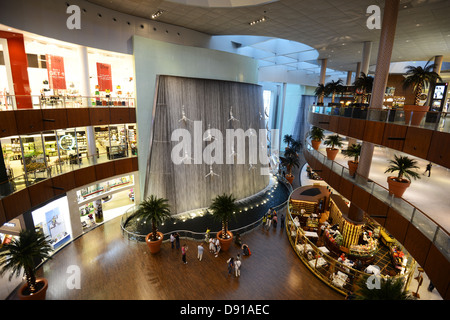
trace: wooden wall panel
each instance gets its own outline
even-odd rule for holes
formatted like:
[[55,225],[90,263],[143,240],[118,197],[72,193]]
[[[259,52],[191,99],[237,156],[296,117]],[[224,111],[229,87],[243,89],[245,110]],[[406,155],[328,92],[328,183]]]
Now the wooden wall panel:
[[318,126],[326,130],[329,130],[330,121],[330,117],[326,115],[322,114],[317,114],[318,122]]
[[129,108],[129,113],[130,119],[129,123],[136,123],[137,120],[135,119],[137,118],[136,113],[136,109],[134,108]]
[[327,182],[329,181],[329,178],[331,170],[327,167],[324,165],[322,165],[322,168],[320,173],[318,173],[321,178]]
[[430,161],[443,166],[450,169],[450,134],[448,133],[438,132],[434,131],[432,135],[430,146],[428,153],[427,159]]
[[410,223],[403,244],[405,247],[419,264],[424,267],[426,259],[431,246],[431,241],[422,234],[415,226]]
[[364,136],[365,127],[365,124],[369,121],[358,119],[352,119],[351,118],[348,132],[348,136],[351,137],[362,140]]
[[132,162],[132,171],[138,171],[139,169],[138,161],[138,157],[135,157],[131,158]]
[[406,138],[407,127],[402,125],[390,124],[386,124],[385,127],[382,144],[387,147],[401,151],[403,150],[404,143],[404,139]]
[[340,194],[349,200],[352,198],[354,184],[350,181],[343,178],[341,178],[339,189],[338,189]]
[[366,121],[365,124],[365,129],[364,133],[363,140],[369,142],[379,145],[381,145],[383,140],[383,136],[385,127],[385,123],[384,122],[372,121]]
[[95,170],[95,166],[90,166],[92,167],[81,168],[83,169],[78,169],[73,172],[75,177],[75,187],[77,188],[93,182],[97,180],[96,177]]
[[68,128],[67,113],[67,109],[61,108],[57,108],[59,109],[42,109],[42,114],[44,130],[54,130],[64,128]]
[[110,123],[113,124],[121,124],[130,123],[130,113],[129,108],[114,107],[109,109],[110,111]]
[[31,209],[31,203],[27,187],[24,189],[16,192],[2,199],[3,206],[5,213],[6,221],[9,221],[26,212]]
[[403,243],[406,236],[406,234],[409,224],[410,224],[408,220],[407,220],[402,216],[395,210],[393,208],[389,208],[388,210],[387,217],[385,225],[385,228],[401,243]]
[[350,200],[355,203],[355,205],[359,207],[361,209],[367,212],[368,207],[370,198],[370,194],[361,188],[355,185],[354,185],[353,189],[352,198],[348,200]]
[[430,147],[433,131],[426,129],[414,127],[408,127],[407,131],[406,138],[403,148],[403,152],[416,156],[423,159],[426,159],[428,155],[428,151]]
[[90,120],[89,109],[87,108],[69,108],[67,109],[66,109],[68,125],[67,128],[72,128],[84,126],[90,126],[91,124]]
[[339,175],[332,171],[330,171],[329,177],[327,181],[328,184],[333,188],[337,190],[339,190],[341,178]]
[[340,117],[339,120],[338,130],[337,133],[347,136],[348,136],[349,128],[351,119],[349,118]]
[[59,195],[67,192],[75,188],[76,187],[75,178],[74,172],[69,172],[52,178],[52,183],[55,195]]
[[5,211],[3,207],[3,203],[0,198],[0,225],[3,225],[6,221],[7,223]]
[[107,162],[105,163],[99,164],[95,166],[95,172],[96,180],[101,180],[115,175],[115,166],[114,162]]
[[429,277],[439,293],[444,297],[447,292],[448,294],[450,279],[450,263],[436,247],[436,246],[432,244],[429,251],[426,261],[425,265],[423,267],[426,271],[427,276]]
[[370,197],[367,213],[371,216],[375,216],[377,217],[373,217],[380,225],[385,226],[385,223],[387,219],[388,208],[389,209],[388,205],[384,203],[380,200],[373,196]]
[[125,158],[127,159],[123,159],[114,161],[114,174],[117,175],[128,173],[134,171],[133,168],[133,158]]
[[110,123],[110,113],[109,108],[105,108],[99,107],[98,108],[92,107],[94,108],[89,108],[89,113],[90,121],[91,125],[106,125]]
[[319,114],[315,113],[309,113],[309,121],[312,126],[318,126],[318,124]]
[[18,134],[26,134],[43,131],[44,129],[42,118],[42,113],[40,109],[36,110],[21,110],[15,113],[16,125],[18,130]]
[[16,111],[1,111],[0,124],[0,137],[6,137],[19,134],[18,133],[18,129],[17,128],[15,115]]
[[32,207],[36,207],[40,205],[42,203],[47,201],[51,199],[55,196],[52,186],[53,186],[52,181],[51,179],[47,179],[40,182],[34,184],[27,188],[29,193],[31,205]]
[[336,116],[327,116],[329,120],[329,128],[328,130],[333,132],[337,132],[339,127],[339,121],[340,117]]

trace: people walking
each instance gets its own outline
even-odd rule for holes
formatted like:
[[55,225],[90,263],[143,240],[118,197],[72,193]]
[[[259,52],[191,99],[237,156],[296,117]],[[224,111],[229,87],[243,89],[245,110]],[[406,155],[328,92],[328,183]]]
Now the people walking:
[[174,234],[176,246],[176,249],[179,249],[180,247],[180,237],[178,233],[177,232]]
[[210,231],[209,227],[208,227],[205,234],[205,242],[208,243],[210,239]]
[[221,248],[219,239],[216,239],[215,246],[215,258],[216,256],[217,258],[219,253]]
[[240,273],[241,261],[240,259],[236,259],[234,263],[235,273],[235,277],[240,277]]
[[215,253],[216,249],[215,251],[215,242],[213,238],[210,238],[209,241],[209,249],[210,253]]
[[228,276],[230,276],[232,274],[234,266],[234,258],[232,257],[227,260]]
[[181,249],[182,255],[182,260],[184,264],[188,264],[187,263],[186,255],[188,248],[186,244],[184,244]]
[[277,228],[277,224],[278,220],[277,215],[274,215],[272,219],[273,221],[273,226],[275,230]]
[[426,172],[428,172],[428,177],[430,177],[431,173],[431,169],[432,165],[431,162],[427,164],[426,169],[424,173],[425,176]]
[[280,228],[283,229],[284,227],[285,221],[285,217],[283,213],[282,212],[280,219]]
[[173,250],[174,246],[175,238],[173,233],[171,233],[170,236],[171,247]]
[[203,243],[200,243],[198,246],[198,260],[201,261],[203,256],[204,249],[203,247]]

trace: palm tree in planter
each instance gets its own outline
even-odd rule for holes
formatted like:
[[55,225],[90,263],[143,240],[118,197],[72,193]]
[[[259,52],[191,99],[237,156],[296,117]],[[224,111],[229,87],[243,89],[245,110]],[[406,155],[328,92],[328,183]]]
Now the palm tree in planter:
[[361,152],[361,144],[352,144],[352,145],[347,148],[347,149],[342,151],[343,155],[347,157],[353,157],[353,160],[348,160],[349,172],[350,176],[354,176],[357,170],[359,159]]
[[389,160],[390,165],[384,173],[391,173],[398,172],[397,177],[389,176],[387,179],[390,194],[394,194],[395,197],[401,197],[405,191],[411,184],[411,178],[420,179],[420,175],[413,169],[419,169],[416,161],[406,156],[400,156],[394,155],[394,160]]
[[404,105],[405,119],[405,123],[408,125],[411,117],[411,112],[413,112],[411,122],[412,125],[419,125],[422,119],[426,113],[429,109],[429,106],[425,105],[423,106],[419,106],[420,97],[421,97],[423,89],[429,86],[429,84],[438,81],[436,80],[443,81],[439,74],[433,71],[435,64],[429,65],[430,61],[428,61],[424,67],[418,66],[407,66],[406,76],[403,82],[403,88],[407,89],[411,87],[413,88],[415,97],[414,101],[414,105]]
[[286,134],[283,138],[283,142],[287,144],[287,148],[289,148],[291,144],[295,141],[292,135],[290,135]]
[[298,151],[292,148],[288,148],[285,152],[283,157],[280,156],[280,161],[282,165],[282,166],[286,167],[287,171],[287,173],[284,177],[290,182],[288,183],[292,184],[294,179],[294,175],[292,173],[292,169],[295,167],[299,168],[300,164],[299,157],[297,153]]
[[324,134],[324,130],[318,127],[314,126],[313,126],[311,130],[310,129],[309,137],[311,140],[312,147],[316,150],[318,150],[322,140],[323,140],[325,136]]
[[318,101],[317,105],[323,105],[323,99],[325,95],[326,97],[329,93],[325,85],[319,83],[315,90],[314,94],[318,97]]
[[157,230],[158,226],[167,220],[171,218],[171,213],[169,204],[167,199],[157,197],[151,194],[149,197],[140,203],[135,213],[134,214],[134,218],[144,224],[151,223],[152,227],[152,232],[148,234],[145,239],[151,253],[156,253],[160,251],[160,247],[163,240],[163,234]]
[[325,85],[327,94],[331,94],[331,103],[334,103],[336,93],[339,93],[343,91],[344,90],[343,83],[342,79],[340,79],[336,81],[333,80]]
[[360,77],[356,78],[353,84],[354,85],[357,92],[358,93],[362,94],[362,103],[367,103],[368,97],[368,93],[369,95],[372,91],[374,79],[374,77],[367,75],[363,72],[361,72]]
[[336,157],[339,151],[340,150],[336,148],[338,147],[342,147],[343,143],[342,142],[342,138],[337,134],[333,135],[328,136],[324,142],[325,145],[330,147],[326,147],[327,157],[330,160],[334,160]]
[[18,295],[21,300],[44,300],[48,286],[47,280],[43,278],[36,279],[35,261],[40,261],[51,258],[52,248],[48,237],[41,232],[37,232],[33,230],[22,230],[18,238],[14,239],[8,244],[3,246],[0,250],[0,275],[4,275],[6,271],[11,271],[9,278],[10,281],[14,275],[17,277],[24,271],[26,282],[19,290]]
[[233,236],[232,232],[228,230],[228,223],[231,218],[235,218],[235,212],[239,209],[235,202],[236,200],[232,195],[222,194],[224,195],[219,195],[214,198],[209,208],[212,212],[214,218],[218,220],[222,223],[222,230],[217,233],[217,238],[219,239],[221,246],[221,250],[228,251],[229,247],[232,242]]

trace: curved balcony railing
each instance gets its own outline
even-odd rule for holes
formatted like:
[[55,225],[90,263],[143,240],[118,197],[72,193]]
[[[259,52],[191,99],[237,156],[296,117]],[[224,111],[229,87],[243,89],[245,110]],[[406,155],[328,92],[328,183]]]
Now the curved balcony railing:
[[[317,247],[313,242],[309,240],[302,228],[295,225],[294,220],[288,208],[286,218],[286,232],[292,247],[300,259],[318,278],[331,287],[341,293],[347,296],[353,293],[357,287],[360,280],[372,275],[356,269],[339,261],[324,251],[321,247]],[[393,278],[403,278],[407,289],[414,273],[415,261],[408,256],[407,263],[402,272]],[[386,278],[389,276],[380,274],[379,277]]]
[[120,159],[133,157],[137,157],[137,148],[129,149],[121,149],[119,153],[99,153],[93,156],[81,156],[73,158],[64,157],[52,164],[38,163],[33,163],[33,166],[28,168],[29,169],[22,174],[14,177],[6,181],[0,182],[0,199],[17,191],[19,191],[41,181],[66,173],[79,169]]
[[44,96],[34,95],[0,95],[0,111],[11,110],[20,110],[22,109],[17,107],[18,101],[26,99],[31,102],[33,109],[43,109],[66,108],[76,108],[99,107],[111,107],[116,106],[134,108],[136,104],[135,102],[135,98],[127,96],[125,97],[112,97],[69,95],[48,95]]
[[[128,240],[132,240],[140,242],[145,242],[146,235],[135,233],[125,229],[125,224],[126,220],[133,214],[137,208],[136,206],[130,208],[122,215],[121,222],[121,226],[123,235],[127,237]],[[204,241],[206,234],[205,232],[195,232],[188,230],[175,230],[167,233],[164,233],[163,242],[168,241],[171,233],[177,232],[181,238],[194,240],[197,241]],[[239,233],[241,235],[242,235],[251,231],[260,225],[262,221],[263,217],[261,216],[258,220],[247,225],[236,229],[229,230],[235,234]],[[278,213],[282,213],[287,217],[287,208],[289,201],[289,197],[286,201],[273,207]],[[285,178],[281,176],[277,176],[278,181],[281,181],[286,187],[289,191],[289,194],[291,194],[293,189],[289,182]],[[209,232],[211,236],[214,236],[221,230]]]
[[[413,113],[411,113],[411,117],[409,117],[409,122],[405,122],[405,112],[402,108],[392,109],[380,109],[370,108],[352,107],[330,106],[316,106],[311,106],[309,111],[313,113],[329,115],[365,120],[382,122],[409,126],[413,126],[411,122],[413,118]],[[424,116],[420,123],[417,127],[442,132],[450,132],[450,113],[446,112],[442,112],[428,111]]]
[[353,178],[349,173],[348,168],[334,161],[330,160],[323,154],[316,150],[311,146],[310,141],[306,140],[305,145],[308,152],[321,163],[339,176],[351,182],[398,212],[404,218],[417,228],[425,237],[431,241],[446,258],[450,261],[450,235],[444,228],[422,211],[404,199],[395,197],[389,194],[389,190],[375,182],[357,174]]

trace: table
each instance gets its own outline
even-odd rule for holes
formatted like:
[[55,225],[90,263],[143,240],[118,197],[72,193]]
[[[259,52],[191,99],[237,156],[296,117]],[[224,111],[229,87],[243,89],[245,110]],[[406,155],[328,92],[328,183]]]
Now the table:
[[319,249],[322,253],[326,254],[328,254],[331,252],[324,246],[320,247],[318,247],[318,251]]
[[317,232],[305,231],[304,233],[306,237],[318,238],[318,236]]

